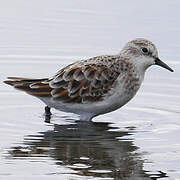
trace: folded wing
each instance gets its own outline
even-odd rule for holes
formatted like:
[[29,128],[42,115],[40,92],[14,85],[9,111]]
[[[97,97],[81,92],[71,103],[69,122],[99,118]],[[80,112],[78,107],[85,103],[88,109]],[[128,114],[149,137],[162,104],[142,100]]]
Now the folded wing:
[[49,79],[45,78],[46,79],[33,79],[14,77],[9,77],[6,83],[15,87],[16,88],[24,91],[31,95],[39,97],[50,97],[58,101],[58,100],[62,101],[66,103],[83,103],[87,101],[98,101],[102,99],[112,88],[115,81],[119,75],[119,73],[106,66],[102,64],[92,64],[80,65],[75,63],[60,70],[53,78]]
[[51,93],[54,99],[59,99],[66,102],[75,102],[82,103],[88,101],[95,101],[99,100],[108,93],[111,89],[115,80],[116,80],[119,74],[119,73],[111,70],[111,69],[104,65],[90,64],[86,65],[80,66],[74,65],[70,67],[65,68],[58,72],[58,74],[51,79],[49,83],[50,87],[54,88],[53,89]]

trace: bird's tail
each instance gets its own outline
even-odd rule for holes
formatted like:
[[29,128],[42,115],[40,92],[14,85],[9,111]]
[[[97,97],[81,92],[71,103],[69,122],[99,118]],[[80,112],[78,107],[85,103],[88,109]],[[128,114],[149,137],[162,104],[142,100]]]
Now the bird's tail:
[[52,88],[49,85],[48,80],[47,78],[41,79],[34,79],[18,77],[8,77],[8,80],[7,80],[3,82],[9,85],[13,86],[13,87],[26,92],[29,94],[36,96],[49,95],[50,95],[50,92]]

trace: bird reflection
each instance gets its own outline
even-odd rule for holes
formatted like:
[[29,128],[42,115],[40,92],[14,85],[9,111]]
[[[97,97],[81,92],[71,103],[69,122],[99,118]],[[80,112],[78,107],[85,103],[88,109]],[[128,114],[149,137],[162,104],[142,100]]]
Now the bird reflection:
[[133,140],[129,138],[132,132],[133,131],[120,131],[118,128],[112,127],[110,123],[79,122],[73,124],[59,125],[55,124],[53,130],[48,131],[44,132],[40,132],[39,135],[30,135],[26,136],[24,140],[24,144],[29,147],[30,151],[24,151],[22,147],[13,147],[13,150],[9,151],[10,155],[14,157],[24,157],[26,156],[31,157],[37,156],[39,157],[44,156],[48,156],[52,157],[55,161],[57,165],[64,166],[73,169],[74,174],[85,176],[89,176],[106,178],[110,178],[126,180],[126,179],[141,180],[157,179],[162,177],[166,177],[166,173],[160,172],[153,177],[148,173],[143,170],[143,160],[141,159],[141,155],[135,152],[138,148],[133,144]]

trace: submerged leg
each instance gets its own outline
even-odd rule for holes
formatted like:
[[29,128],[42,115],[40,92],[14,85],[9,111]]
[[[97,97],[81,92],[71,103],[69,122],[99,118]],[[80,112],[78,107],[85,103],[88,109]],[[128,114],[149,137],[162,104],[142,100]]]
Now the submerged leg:
[[92,121],[92,119],[94,116],[90,114],[84,114],[80,115],[80,120],[78,121],[90,121],[88,122]]
[[50,107],[46,106],[45,109],[45,121],[46,123],[50,123],[51,116],[52,114],[50,110]]

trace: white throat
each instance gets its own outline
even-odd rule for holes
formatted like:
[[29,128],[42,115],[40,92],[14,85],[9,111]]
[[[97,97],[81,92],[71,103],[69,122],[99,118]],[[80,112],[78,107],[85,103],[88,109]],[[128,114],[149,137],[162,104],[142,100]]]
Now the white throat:
[[140,57],[134,57],[132,60],[134,65],[137,70],[137,72],[139,72],[143,77],[145,72],[151,65],[155,64],[154,63],[153,59],[143,56],[138,56]]

